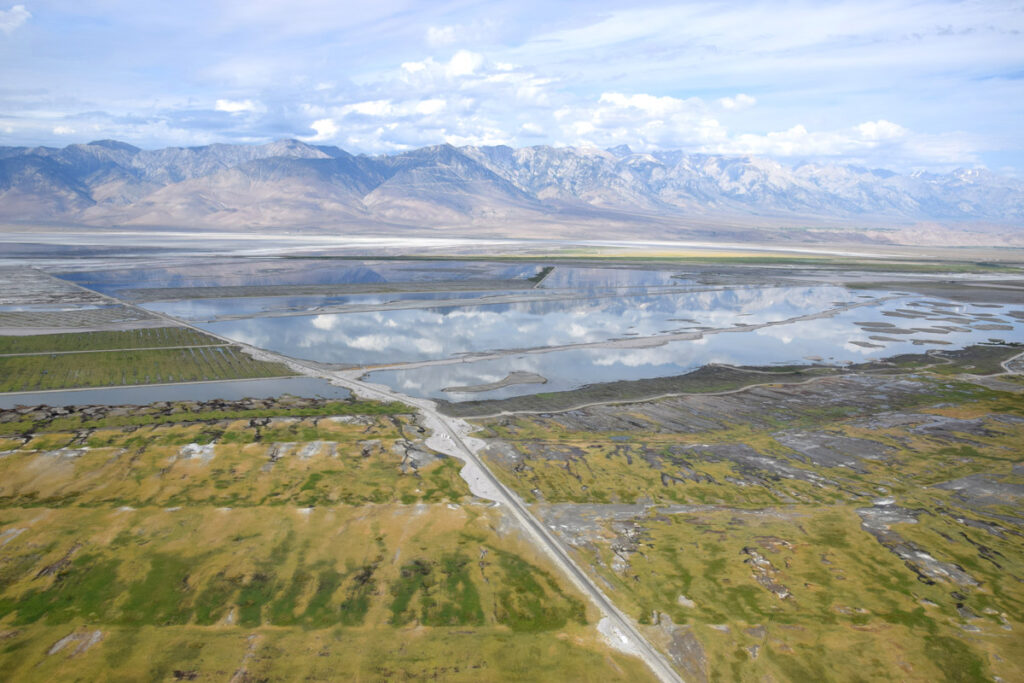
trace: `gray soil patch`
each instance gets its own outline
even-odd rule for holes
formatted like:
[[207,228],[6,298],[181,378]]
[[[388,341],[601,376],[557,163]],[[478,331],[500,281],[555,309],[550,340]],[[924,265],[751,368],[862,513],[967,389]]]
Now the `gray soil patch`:
[[70,656],[75,656],[83,653],[101,640],[104,635],[102,631],[97,630],[90,632],[74,632],[62,638],[52,645],[47,652],[48,655],[54,655],[71,645],[76,645]]
[[868,472],[863,465],[863,460],[885,460],[893,450],[884,444],[869,440],[817,432],[787,432],[774,435],[775,440],[798,453],[797,458],[808,464],[830,467],[844,467],[860,473]]
[[916,544],[903,538],[900,534],[889,527],[895,524],[916,524],[919,512],[892,505],[887,500],[872,507],[856,509],[862,520],[862,529],[874,536],[884,547],[904,561],[905,565],[917,575],[919,581],[929,585],[941,581],[963,586],[979,586],[978,582],[961,567],[955,564],[941,561]]
[[992,428],[997,425],[993,425],[985,418],[961,419],[937,415],[928,415],[926,420],[916,426],[909,431],[952,443],[954,442],[976,444],[977,440],[965,438],[969,436],[982,437],[992,437],[999,436],[1000,432]]
[[18,267],[0,267],[0,305],[30,306],[51,305],[71,306],[105,304],[110,302],[101,295],[82,289],[32,268]]
[[[809,384],[761,386],[736,393],[713,395],[686,395],[630,404],[628,412],[615,405],[597,405],[570,411],[539,415],[537,419],[555,423],[569,431],[626,433],[638,429],[664,434],[695,433],[727,428],[738,424],[765,429],[822,410],[846,413],[854,417],[858,414],[873,415],[930,393],[934,389],[925,383],[893,377],[848,375],[824,378]],[[490,418],[501,424],[505,418]]]
[[747,484],[760,485],[771,489],[774,482],[780,479],[795,479],[818,485],[828,485],[838,487],[838,483],[821,476],[811,471],[794,466],[781,459],[760,453],[744,443],[722,443],[691,447],[690,451],[699,459],[713,462],[730,461]]
[[708,682],[707,671],[707,659],[704,649],[689,625],[675,625],[668,614],[656,612],[654,622],[668,638],[667,651],[673,662],[684,674],[684,680],[696,683],[704,683]]
[[577,546],[584,546],[590,543],[605,541],[607,537],[606,529],[611,525],[633,524],[635,520],[643,517],[649,506],[644,504],[581,504],[562,503],[558,504],[541,504],[532,507],[544,523],[570,545]]
[[[856,284],[857,288],[870,286],[871,289],[909,289],[918,294],[930,297],[939,297],[965,303],[1007,304],[1020,305],[1024,282],[1008,280],[996,281],[938,281],[921,279],[917,280],[882,281]],[[951,305],[938,302],[931,304],[937,308],[941,306],[949,307]]]
[[50,312],[30,311],[0,312],[0,333],[16,336],[67,332],[72,330],[77,331],[123,330],[153,327],[167,327],[167,321],[135,309],[124,306],[108,306],[106,307]]
[[1000,481],[991,475],[985,474],[974,474],[937,485],[935,488],[956,492],[957,497],[972,506],[1002,505],[1013,506],[1019,505],[1024,496],[1024,484],[1018,484]]

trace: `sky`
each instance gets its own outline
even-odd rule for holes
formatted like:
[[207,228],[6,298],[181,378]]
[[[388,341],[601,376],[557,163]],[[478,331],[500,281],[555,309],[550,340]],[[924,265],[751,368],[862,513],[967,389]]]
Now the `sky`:
[[433,144],[608,147],[624,144],[639,152],[674,149],[698,153],[768,156],[781,160],[847,163],[905,171],[980,167],[1024,177],[1024,0],[913,0],[605,2],[601,0],[519,0],[512,2],[377,0],[180,0],[174,3],[139,0],[27,0],[9,5],[0,0],[0,145],[61,145],[113,138],[147,148],[225,143],[259,143],[285,138],[338,146],[354,153],[390,153]]

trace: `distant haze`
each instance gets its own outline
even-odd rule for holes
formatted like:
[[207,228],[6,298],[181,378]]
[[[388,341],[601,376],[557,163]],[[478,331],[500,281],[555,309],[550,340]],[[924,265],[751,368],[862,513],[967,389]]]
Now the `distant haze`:
[[628,239],[701,239],[795,242],[868,242],[925,245],[1024,245],[1024,182],[973,168],[940,174],[918,172],[902,174],[847,165],[805,163],[791,166],[766,158],[694,154],[675,151],[636,153],[624,145],[606,150],[573,148],[439,145],[391,155],[355,156],[337,147],[284,140],[264,145],[231,145],[145,150],[110,140],[60,148],[0,147],[0,221],[13,224],[192,227],[241,230],[268,228],[314,229],[334,234],[391,234]]

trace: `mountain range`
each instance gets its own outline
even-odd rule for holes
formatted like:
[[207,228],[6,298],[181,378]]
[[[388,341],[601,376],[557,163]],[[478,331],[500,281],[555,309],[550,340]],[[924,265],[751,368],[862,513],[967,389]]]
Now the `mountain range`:
[[0,147],[0,222],[17,225],[59,225],[193,227],[237,230],[275,228],[319,230],[343,234],[403,233],[539,237],[822,241],[1024,246],[1024,182],[979,169],[960,169],[946,174],[904,173],[846,165],[807,163],[788,165],[766,158],[693,154],[680,151],[637,153],[625,146],[604,150],[566,147],[434,146],[383,156],[353,155],[339,148],[286,139],[264,145],[220,144],[198,147],[144,150],[119,141],[105,140],[63,147]]

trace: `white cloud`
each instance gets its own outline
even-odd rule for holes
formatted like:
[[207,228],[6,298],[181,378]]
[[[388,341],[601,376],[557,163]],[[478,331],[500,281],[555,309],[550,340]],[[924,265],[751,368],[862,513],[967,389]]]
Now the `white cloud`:
[[621,93],[603,93],[599,99],[599,104],[608,104],[621,109],[634,109],[647,115],[656,116],[663,116],[680,111],[686,108],[686,102],[669,96],[660,97],[646,94],[625,95]]
[[908,130],[899,125],[883,120],[867,122],[861,124],[856,127],[862,138],[869,141],[875,140],[879,141],[884,140],[889,140],[901,138],[907,136]]
[[478,125],[473,127],[465,133],[447,133],[443,135],[444,142],[456,146],[490,146],[509,145],[515,142],[500,128],[490,128]]
[[756,104],[756,98],[739,92],[735,97],[726,97],[718,100],[719,105],[724,109],[729,110],[740,110],[749,108]]
[[547,107],[551,104],[551,92],[555,80],[550,78],[544,78],[523,70],[517,70],[515,66],[507,64],[492,65],[492,71],[482,78],[483,84],[489,84],[502,88],[509,88],[517,101],[522,105],[535,105]]
[[[364,84],[366,92],[393,93],[396,97],[325,107],[325,115],[308,118],[331,117],[346,129],[345,146],[360,151],[397,151],[445,142],[455,145],[479,145],[516,144],[520,122],[510,118],[514,116],[530,123],[524,130],[531,142],[550,133],[551,107],[561,103],[551,97],[558,92],[556,81],[506,63],[495,64],[476,53],[460,49],[446,61],[437,61],[430,57],[417,61],[401,63],[400,68],[380,75]],[[307,103],[304,108],[311,111],[312,105]]]
[[422,354],[435,355],[441,354],[444,349],[443,345],[439,341],[431,339],[425,339],[421,338],[413,341],[413,347]]
[[713,148],[715,152],[731,154],[746,154],[776,156],[817,155],[833,155],[848,151],[857,145],[857,140],[851,135],[832,132],[820,132],[812,133],[801,123],[787,130],[769,132],[763,135],[755,134],[742,134],[720,143]]
[[446,68],[447,75],[454,77],[471,75],[482,66],[484,59],[482,55],[465,50],[460,50],[453,55]]
[[575,121],[572,125],[572,130],[575,136],[582,138],[591,134],[597,130],[593,123],[586,121]]
[[451,44],[457,41],[457,28],[454,26],[444,26],[438,27],[432,26],[428,27],[426,36],[427,42],[430,46],[437,47]]
[[415,110],[418,114],[429,115],[435,114],[445,109],[447,105],[446,100],[440,98],[424,99],[416,104]]
[[669,347],[662,345],[657,347],[620,352],[610,353],[598,356],[594,361],[594,365],[598,366],[609,367],[620,365],[633,368],[645,366],[659,366],[673,363],[680,365],[684,363],[686,359],[680,357],[681,346]]
[[263,111],[264,109],[259,103],[255,103],[251,99],[241,100],[217,99],[215,105],[215,111],[225,112],[233,114],[238,114],[242,113]]
[[388,335],[372,334],[359,336],[354,338],[348,338],[344,339],[344,343],[355,349],[371,351],[378,351],[396,346],[396,339]]
[[366,83],[365,91],[377,94],[400,93],[400,97],[370,99],[336,105],[301,104],[308,117],[315,119],[313,140],[337,139],[341,125],[345,128],[344,145],[358,150],[399,151],[444,141],[456,145],[528,145],[543,140],[584,148],[605,148],[624,143],[639,151],[674,149],[708,153],[846,160],[878,166],[881,159],[891,159],[893,164],[904,164],[915,158],[944,162],[957,156],[971,161],[970,142],[956,136],[927,138],[885,118],[832,130],[813,130],[802,124],[764,132],[735,131],[742,121],[725,125],[714,116],[724,110],[734,114],[757,104],[755,97],[742,93],[710,102],[697,97],[681,98],[645,92],[607,91],[588,101],[567,93],[562,82],[522,67],[492,62],[474,52],[459,50],[445,63],[430,58],[401,64],[401,68]]
[[339,133],[339,128],[333,119],[328,118],[315,120],[310,126],[315,132],[315,135],[303,138],[305,141],[316,142],[333,139]]
[[912,168],[922,166],[947,167],[978,162],[976,150],[984,143],[974,137],[963,133],[921,134],[886,120],[869,121],[847,128],[835,130],[813,131],[800,123],[784,131],[773,131],[763,134],[745,133],[731,136],[719,142],[702,146],[699,151],[730,155],[750,155],[772,157],[821,158],[837,161],[894,168]]
[[769,132],[765,134],[741,134],[719,143],[707,150],[719,153],[792,157],[797,156],[834,156],[865,151],[906,136],[908,131],[902,127],[884,120],[863,123],[848,129],[833,131],[810,131],[803,125],[798,124],[787,130]]
[[691,148],[727,139],[727,131],[709,112],[705,102],[698,98],[681,99],[668,96],[656,96],[644,93],[628,94],[607,91],[601,95],[596,103],[556,110],[554,116],[566,141],[573,145],[605,147],[625,143],[641,151],[675,148]]
[[315,117],[322,118],[326,116],[328,112],[325,106],[308,103],[301,103],[300,108],[301,112],[307,117]]
[[394,112],[390,100],[373,100],[371,101],[365,101],[347,105],[341,108],[340,113],[343,116],[353,113],[360,114],[365,116],[378,117],[386,116]]
[[24,24],[32,16],[25,6],[20,4],[12,6],[10,10],[0,10],[0,29],[5,35],[9,35],[15,30]]
[[312,325],[321,330],[333,330],[340,322],[340,318],[338,315],[324,314],[316,315],[312,320]]
[[[84,4],[79,12],[29,13],[30,0],[12,0],[0,6],[0,41],[27,26],[33,44],[8,39],[0,107],[25,142],[64,142],[53,126],[75,127],[79,136],[122,138],[149,147],[306,134],[374,154],[451,140],[507,140],[512,144],[628,145],[637,151],[682,148],[688,151],[822,156],[902,169],[977,160],[1000,166],[1024,159],[1018,123],[1024,113],[1018,78],[1024,17],[1018,2],[925,0],[794,0],[745,3],[740,23],[733,4],[702,0],[687,2],[592,3],[584,13],[571,3],[519,4],[394,2],[354,4],[309,0],[303,10],[272,0],[198,4],[188,12],[116,1]],[[225,113],[213,118],[195,114],[203,106]],[[197,49],[176,53],[174,47],[193,39]],[[321,128],[304,130],[314,120]]]
[[[216,132],[198,128],[183,128],[167,118],[155,117],[126,123],[101,112],[93,116],[78,115],[73,118],[51,110],[33,110],[32,116],[9,120],[0,117],[0,125],[11,126],[18,136],[50,141],[54,144],[67,144],[67,136],[82,136],[87,134],[89,139],[117,139],[139,145],[152,145],[155,139],[163,145],[197,146],[218,142],[223,140]],[[265,138],[242,138],[238,142],[266,142]]]

